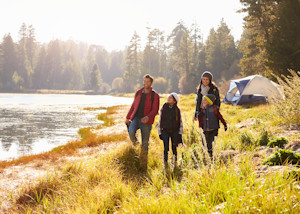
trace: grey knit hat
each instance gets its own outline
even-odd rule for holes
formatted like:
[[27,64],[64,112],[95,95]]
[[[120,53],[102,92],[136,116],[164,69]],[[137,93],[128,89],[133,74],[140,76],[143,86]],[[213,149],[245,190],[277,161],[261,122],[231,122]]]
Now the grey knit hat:
[[208,71],[207,71],[203,72],[203,73],[201,77],[201,80],[204,76],[205,77],[209,78],[210,82],[212,81],[213,77],[212,73]]

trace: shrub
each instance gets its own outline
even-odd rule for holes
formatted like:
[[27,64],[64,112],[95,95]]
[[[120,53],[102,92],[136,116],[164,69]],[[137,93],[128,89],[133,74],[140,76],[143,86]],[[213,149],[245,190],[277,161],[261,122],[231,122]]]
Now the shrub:
[[279,83],[283,88],[284,90],[284,102],[280,99],[274,99],[270,101],[274,104],[275,112],[280,118],[281,121],[285,124],[296,124],[300,127],[300,71],[296,72],[292,70],[288,70],[292,75],[293,76],[284,77],[283,75],[283,79],[280,78],[276,76],[277,79]]
[[300,170],[293,170],[288,173],[288,177],[286,178],[291,178],[296,180],[299,181],[300,181]]
[[243,132],[239,137],[240,143],[241,141],[242,146],[248,146],[253,145],[253,138],[249,136],[250,135],[246,132]]
[[260,146],[264,146],[268,145],[269,141],[269,137],[268,132],[269,131],[263,130],[260,136],[260,140],[259,138],[258,143]]
[[111,88],[109,84],[107,83],[102,83],[100,87],[100,92],[102,93],[106,93],[111,90]]
[[154,87],[157,92],[161,93],[165,93],[168,87],[168,83],[166,79],[162,77],[159,77],[155,79],[154,82]]
[[294,165],[300,165],[300,155],[296,153],[295,153],[291,150],[280,149],[279,151],[278,151],[263,163],[265,165],[275,166],[276,165],[282,165],[286,163],[290,163]]
[[273,148],[277,146],[277,147],[282,148],[284,148],[284,145],[287,144],[288,140],[286,138],[282,137],[280,138],[276,138],[272,140],[268,143],[268,146]]
[[118,77],[114,79],[112,83],[112,89],[118,90],[119,92],[123,90],[124,85],[124,81],[123,78],[119,77]]

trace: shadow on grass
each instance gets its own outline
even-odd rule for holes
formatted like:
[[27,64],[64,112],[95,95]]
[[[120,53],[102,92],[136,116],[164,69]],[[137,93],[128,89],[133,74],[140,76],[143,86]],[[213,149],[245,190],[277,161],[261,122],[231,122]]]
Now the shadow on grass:
[[178,182],[181,182],[183,177],[184,172],[182,167],[180,166],[176,166],[172,168],[174,169],[173,170],[169,168],[165,173],[165,175],[168,181],[170,181],[174,180]]
[[116,156],[115,161],[118,165],[122,171],[123,173],[124,178],[139,183],[139,184],[144,182],[148,177],[149,179],[149,175],[146,169],[142,166],[140,158],[138,149],[133,147],[134,146],[129,146],[126,148],[120,153]]

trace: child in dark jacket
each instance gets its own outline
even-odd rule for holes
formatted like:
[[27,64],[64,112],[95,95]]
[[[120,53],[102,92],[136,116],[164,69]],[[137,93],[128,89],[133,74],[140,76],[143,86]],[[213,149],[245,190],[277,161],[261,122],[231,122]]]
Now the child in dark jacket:
[[167,99],[167,101],[162,107],[160,111],[160,116],[158,126],[158,133],[161,140],[163,140],[164,146],[164,168],[165,170],[168,166],[168,160],[169,144],[169,140],[171,137],[172,147],[174,167],[176,165],[177,157],[177,147],[179,143],[182,143],[182,137],[183,127],[180,109],[179,109],[177,105],[179,101],[179,97],[175,92],[171,93]]
[[201,110],[201,112],[199,116],[199,123],[201,128],[203,129],[207,145],[208,152],[211,157],[213,157],[213,151],[212,144],[216,135],[218,135],[218,129],[220,128],[219,121],[220,119],[222,123],[223,123],[225,131],[227,131],[227,126],[226,122],[223,117],[219,111],[219,108],[215,105],[213,105],[214,102],[216,98],[214,94],[208,94],[203,97],[203,102],[204,106]]

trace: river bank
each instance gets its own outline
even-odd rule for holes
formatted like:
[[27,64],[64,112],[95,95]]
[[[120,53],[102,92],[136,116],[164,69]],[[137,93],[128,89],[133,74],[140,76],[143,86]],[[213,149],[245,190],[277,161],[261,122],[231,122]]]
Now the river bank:
[[[48,152],[37,155],[22,157],[13,161],[0,161],[0,213],[11,213],[13,209],[13,199],[15,195],[17,195],[22,187],[38,183],[39,179],[47,174],[59,169],[67,163],[73,163],[83,161],[105,153],[120,146],[128,143],[128,139],[122,140],[118,140],[112,141],[107,138],[106,142],[99,142],[99,145],[93,145],[95,146],[88,145],[81,148],[80,147],[70,154],[57,154]],[[126,127],[124,123],[125,114],[129,107],[125,105],[126,106],[119,106],[113,107],[116,113],[108,115],[114,122],[113,126],[105,127],[95,130],[95,133],[99,136],[110,135],[111,137],[123,135],[126,136]]]

